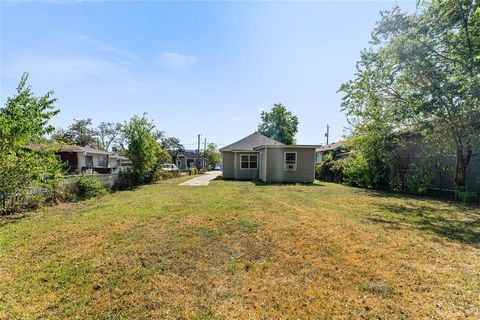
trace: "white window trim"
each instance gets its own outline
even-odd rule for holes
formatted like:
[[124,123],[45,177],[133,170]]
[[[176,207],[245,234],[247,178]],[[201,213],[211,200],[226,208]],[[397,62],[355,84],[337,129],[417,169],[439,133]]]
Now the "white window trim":
[[[284,171],[297,171],[298,156],[297,152],[291,151],[285,151],[284,154]],[[287,153],[294,153],[295,155],[295,160],[294,169],[287,169],[287,166],[292,164],[287,164],[286,161],[286,157]]]
[[[239,160],[240,164],[239,166],[240,170],[258,170],[258,166],[259,160],[258,154],[240,154],[240,156]],[[257,162],[256,168],[250,168],[250,158],[251,156],[255,156],[257,159],[256,164]],[[242,156],[248,156],[248,168],[242,168]]]

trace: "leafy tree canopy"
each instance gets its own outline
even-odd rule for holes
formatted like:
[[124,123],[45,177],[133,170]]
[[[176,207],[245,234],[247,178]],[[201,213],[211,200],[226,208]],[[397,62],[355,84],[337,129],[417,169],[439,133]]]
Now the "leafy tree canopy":
[[161,146],[168,151],[172,159],[175,159],[177,155],[181,152],[185,150],[185,148],[181,143],[180,139],[179,139],[175,137],[162,137],[160,141]]
[[[375,158],[385,161],[380,154],[385,152],[379,141],[388,141],[390,136],[405,131],[421,132],[425,138],[444,142],[442,147],[456,157],[454,172],[456,185],[462,188],[465,184],[465,171],[471,157],[473,144],[479,140],[480,130],[480,18],[479,2],[475,0],[447,0],[443,1],[425,1],[418,7],[417,12],[409,15],[396,7],[392,10],[381,13],[381,18],[372,33],[372,47],[362,52],[354,79],[342,85],[340,89],[344,94],[342,109],[347,113],[355,137],[363,137],[359,149],[371,136],[369,151],[376,147],[379,153]],[[377,136],[380,131],[383,137]]]
[[298,117],[294,115],[289,111],[280,103],[276,103],[272,108],[270,112],[261,112],[261,118],[262,122],[258,125],[258,132],[264,135],[288,145],[295,143],[295,136],[298,131]]
[[52,132],[54,128],[48,124],[49,120],[59,112],[54,106],[56,99],[52,97],[53,92],[51,91],[42,96],[34,96],[30,86],[27,86],[28,74],[24,73],[21,79],[14,96],[8,98],[4,107],[0,108],[0,203],[2,203],[2,211],[7,210],[7,200],[14,194],[25,194],[35,185],[52,188],[61,176],[61,166],[56,160],[53,151],[48,149],[35,150],[30,144],[42,140],[44,135]]
[[206,160],[210,166],[214,166],[216,164],[221,162],[221,154],[214,143],[209,143],[211,144],[208,144],[206,149],[202,154],[202,155]]

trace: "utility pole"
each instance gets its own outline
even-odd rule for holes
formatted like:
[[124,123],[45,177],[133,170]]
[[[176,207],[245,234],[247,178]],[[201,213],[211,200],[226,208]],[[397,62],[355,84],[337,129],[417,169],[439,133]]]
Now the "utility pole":
[[198,145],[197,152],[199,156],[200,154],[200,138],[201,134],[198,134]]
[[327,130],[325,134],[326,139],[326,143],[328,146],[329,142],[329,130],[330,126],[327,124]]
[[[201,134],[198,134],[198,145],[197,152],[197,156],[200,157],[200,138]],[[196,159],[197,163],[196,162],[195,166],[198,170],[199,165],[198,167],[198,159],[198,157],[197,160]]]
[[205,161],[206,147],[206,137],[204,140],[204,147],[203,162],[203,168],[205,171],[206,159]]

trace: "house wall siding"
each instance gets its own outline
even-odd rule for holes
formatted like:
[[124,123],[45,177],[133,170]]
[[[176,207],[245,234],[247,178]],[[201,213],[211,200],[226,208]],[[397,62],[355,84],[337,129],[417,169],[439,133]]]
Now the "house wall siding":
[[[290,148],[286,147],[284,148],[267,148],[267,166],[265,182],[314,182],[315,166],[315,148]],[[297,152],[297,171],[284,171],[284,152]]]
[[234,153],[232,152],[222,152],[223,175],[223,178],[228,179],[233,179],[235,178],[234,167]]

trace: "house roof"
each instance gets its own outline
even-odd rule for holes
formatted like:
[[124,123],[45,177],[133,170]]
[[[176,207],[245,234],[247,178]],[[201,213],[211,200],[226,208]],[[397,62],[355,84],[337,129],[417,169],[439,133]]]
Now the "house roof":
[[73,145],[62,145],[60,146],[59,147],[58,152],[84,152],[94,154],[111,155],[111,153],[106,151],[88,147],[84,147]]
[[224,147],[219,150],[222,151],[253,151],[257,147],[264,145],[284,145],[284,144],[275,140],[265,136],[255,131],[254,133],[244,138]]
[[199,156],[197,152],[188,150],[184,151],[183,151],[179,153],[178,152],[177,159],[180,156],[184,156],[186,158],[194,158],[203,159],[203,157]]
[[55,150],[55,152],[84,152],[94,154],[108,155],[112,155],[112,153],[106,151],[88,147],[84,147],[73,145],[51,144],[30,144],[25,147],[32,149],[30,150],[37,151],[46,150],[47,148]]
[[270,148],[281,148],[288,149],[286,148],[297,149],[316,149],[316,151],[319,151],[322,146],[320,145],[300,145],[296,144],[294,145],[262,145],[258,147],[255,148],[255,150],[257,150],[262,149],[267,147]]
[[342,143],[340,142],[334,142],[336,143],[331,143],[327,145],[322,146],[318,151],[322,152],[335,150],[340,148],[342,147]]

